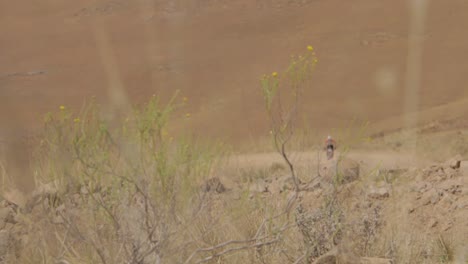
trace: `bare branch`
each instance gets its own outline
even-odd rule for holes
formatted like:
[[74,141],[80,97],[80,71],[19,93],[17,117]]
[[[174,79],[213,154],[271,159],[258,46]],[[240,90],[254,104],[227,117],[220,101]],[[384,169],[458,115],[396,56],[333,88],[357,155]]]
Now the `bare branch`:
[[213,259],[230,253],[233,252],[247,249],[252,248],[264,247],[265,246],[276,243],[281,239],[277,238],[266,242],[256,243],[252,245],[247,245],[231,248],[215,254],[209,257],[203,259],[197,262],[198,263],[203,263],[209,261]]

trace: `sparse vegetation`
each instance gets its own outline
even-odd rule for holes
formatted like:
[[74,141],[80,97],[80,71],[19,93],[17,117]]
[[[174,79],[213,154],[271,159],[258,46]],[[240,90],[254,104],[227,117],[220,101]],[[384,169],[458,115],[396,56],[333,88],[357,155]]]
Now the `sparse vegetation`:
[[[366,257],[375,257],[387,263],[451,263],[467,254],[458,252],[457,245],[466,242],[466,237],[453,239],[447,234],[455,224],[436,215],[427,215],[431,206],[446,213],[456,214],[464,206],[463,189],[458,182],[460,171],[452,165],[433,166],[423,171],[403,169],[386,170],[379,164],[363,172],[356,161],[348,168],[345,161],[352,147],[363,140],[367,123],[360,125],[361,129],[340,131],[340,155],[332,163],[322,164],[319,154],[302,153],[306,158],[296,163],[306,140],[294,141],[302,91],[310,85],[311,75],[317,62],[313,48],[309,46],[305,55],[293,57],[287,70],[262,77],[261,84],[265,105],[270,120],[272,145],[283,160],[267,159],[267,163],[229,168],[232,157],[226,154],[226,146],[189,137],[170,135],[169,125],[174,118],[186,119],[190,117],[183,108],[188,100],[176,94],[164,103],[155,95],[146,103],[136,106],[127,115],[109,120],[104,117],[99,104],[92,101],[86,104],[80,112],[74,112],[66,106],[59,106],[56,112],[47,114],[34,156],[33,170],[37,188],[24,204],[19,203],[8,194],[8,174],[0,162],[2,180],[0,214],[0,263],[245,263],[312,263],[327,255],[337,263],[358,263]],[[374,187],[380,187],[384,192],[370,193]],[[316,143],[307,138],[308,146]],[[304,138],[310,135],[303,131]]]
[[271,133],[276,151],[281,155],[288,166],[295,186],[296,192],[300,190],[298,177],[288,154],[288,146],[295,132],[297,120],[301,103],[300,99],[304,90],[310,82],[312,73],[315,68],[318,61],[314,50],[312,46],[307,47],[308,53],[297,56],[292,56],[291,61],[287,69],[282,73],[274,72],[270,75],[264,75],[261,80],[262,91],[265,102],[265,107],[270,121]]

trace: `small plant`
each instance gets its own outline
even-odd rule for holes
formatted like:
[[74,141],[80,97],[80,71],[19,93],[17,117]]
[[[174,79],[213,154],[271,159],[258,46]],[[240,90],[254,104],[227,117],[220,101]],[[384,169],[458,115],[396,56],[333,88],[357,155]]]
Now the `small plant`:
[[[200,184],[209,177],[217,158],[221,154],[217,145],[200,144],[194,140],[182,139],[175,141],[166,133],[170,118],[181,105],[176,102],[176,95],[164,105],[155,95],[143,106],[136,106],[133,111],[116,123],[111,123],[102,117],[99,105],[94,102],[87,104],[78,115],[60,105],[58,113],[51,113],[46,116],[44,132],[35,156],[35,168],[37,184],[52,186],[54,196],[53,204],[49,202],[46,211],[51,220],[46,222],[30,219],[37,224],[30,227],[42,235],[39,250],[30,247],[29,255],[34,256],[41,254],[87,263],[117,263],[178,262],[189,254],[191,247],[185,247],[186,253],[175,256],[169,254],[187,240],[190,235],[187,226],[190,221],[198,221],[197,215],[206,208],[204,198],[200,193]],[[55,236],[48,235],[45,230],[52,230],[56,232]],[[61,241],[62,247],[58,248],[53,245]],[[55,227],[50,223],[58,223]]]
[[300,101],[303,91],[309,84],[313,72],[318,61],[316,55],[312,46],[308,46],[305,54],[297,56],[292,56],[291,60],[287,69],[283,73],[274,72],[270,75],[264,75],[261,79],[261,85],[264,102],[267,113],[270,120],[270,131],[273,138],[273,143],[276,150],[283,158],[287,164],[294,182],[296,192],[299,192],[299,182],[293,165],[288,155],[287,147],[295,131],[297,118],[299,113]]

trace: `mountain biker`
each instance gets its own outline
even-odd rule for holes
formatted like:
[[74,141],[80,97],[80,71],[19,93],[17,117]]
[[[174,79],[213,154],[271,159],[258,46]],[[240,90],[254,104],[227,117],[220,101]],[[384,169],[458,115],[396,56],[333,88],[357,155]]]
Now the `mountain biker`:
[[335,151],[337,147],[336,145],[336,141],[329,135],[325,141],[325,149],[327,152],[327,154],[329,150],[330,152],[330,156],[329,154],[328,159],[331,159],[333,157],[334,151]]

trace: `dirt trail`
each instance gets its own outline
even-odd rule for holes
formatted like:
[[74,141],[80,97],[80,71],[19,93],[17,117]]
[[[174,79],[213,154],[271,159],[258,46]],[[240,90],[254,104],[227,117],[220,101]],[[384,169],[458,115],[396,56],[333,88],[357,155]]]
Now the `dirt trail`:
[[[357,151],[351,151],[345,154],[344,157],[352,159],[365,165],[366,167],[371,168],[392,169],[418,167],[428,166],[431,162],[408,153],[403,153],[392,151],[367,151],[359,150]],[[269,153],[243,154],[231,157],[229,161],[229,165],[239,168],[267,168],[273,164],[279,162],[279,163],[284,162],[282,158],[278,153],[271,152]],[[290,155],[291,161],[299,166],[316,167],[318,158],[322,165],[325,161],[325,152],[316,153],[318,152],[292,152]],[[335,153],[335,158],[341,156],[340,152]]]

